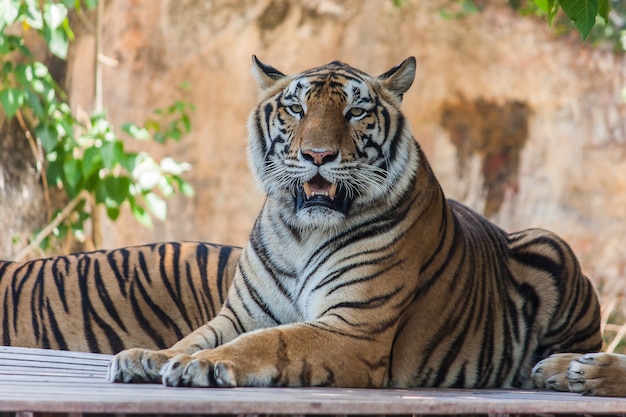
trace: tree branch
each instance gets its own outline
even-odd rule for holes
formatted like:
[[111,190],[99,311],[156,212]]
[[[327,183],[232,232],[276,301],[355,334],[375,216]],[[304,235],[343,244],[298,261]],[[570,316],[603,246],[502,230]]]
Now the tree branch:
[[39,246],[42,241],[53,232],[55,228],[56,228],[72,214],[77,205],[88,198],[88,193],[83,189],[75,198],[69,202],[57,216],[35,236],[35,238],[24,248],[10,258],[14,261],[21,261],[30,253]]

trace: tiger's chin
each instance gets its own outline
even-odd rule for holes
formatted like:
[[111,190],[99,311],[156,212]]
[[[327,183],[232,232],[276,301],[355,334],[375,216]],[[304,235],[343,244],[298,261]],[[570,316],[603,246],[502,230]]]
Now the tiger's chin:
[[315,206],[301,209],[296,212],[295,218],[297,225],[301,231],[323,230],[336,231],[345,226],[346,220],[346,216],[342,213],[338,211],[330,209],[326,207]]

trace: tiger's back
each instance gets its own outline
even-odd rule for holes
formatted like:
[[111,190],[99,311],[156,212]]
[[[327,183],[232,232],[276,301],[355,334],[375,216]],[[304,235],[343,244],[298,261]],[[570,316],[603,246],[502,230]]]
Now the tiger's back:
[[513,233],[505,232],[471,209],[453,200],[443,202],[449,215],[440,218],[441,242],[435,255],[426,261],[421,271],[423,280],[418,287],[411,306],[404,315],[404,322],[396,337],[392,358],[397,358],[389,373],[391,386],[468,387],[507,387],[532,388],[529,371],[537,361],[556,352],[583,352],[600,350],[602,343],[600,328],[600,307],[591,283],[581,272],[577,259],[569,246],[554,233],[541,229],[528,229]]
[[114,353],[135,346],[162,348],[169,346],[216,315],[223,303],[232,280],[241,248],[193,242],[170,242],[75,254],[20,263],[0,262],[0,341],[5,345],[107,353]]

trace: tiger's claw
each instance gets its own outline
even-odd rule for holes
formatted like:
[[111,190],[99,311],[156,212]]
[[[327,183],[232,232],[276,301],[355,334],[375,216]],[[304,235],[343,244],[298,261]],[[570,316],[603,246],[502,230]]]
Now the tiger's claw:
[[236,383],[234,367],[230,362],[218,361],[214,362],[205,358],[197,358],[184,354],[176,356],[166,363],[161,370],[161,375],[162,383],[167,386],[217,387],[235,387]]
[[157,383],[161,381],[160,369],[167,363],[169,356],[158,351],[153,351],[145,349],[134,348],[134,349],[125,350],[117,354],[110,363],[107,374],[107,378],[110,382],[133,383],[138,382]]

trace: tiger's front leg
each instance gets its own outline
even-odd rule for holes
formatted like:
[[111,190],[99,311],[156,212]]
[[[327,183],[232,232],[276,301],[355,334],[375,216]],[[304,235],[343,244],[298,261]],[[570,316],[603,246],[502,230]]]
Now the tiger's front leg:
[[567,371],[570,363],[578,358],[582,354],[572,353],[558,353],[550,356],[538,362],[533,368],[531,372],[531,378],[535,386],[541,389],[549,389],[557,391],[570,391],[567,375]]
[[584,395],[626,397],[626,355],[611,353],[588,353],[578,357],[569,364],[567,371],[567,376],[571,391],[581,393]]
[[334,332],[314,327],[306,323],[300,323],[261,330],[244,334],[232,341],[211,350],[202,350],[190,355],[179,355],[170,360],[162,371],[163,384],[171,386],[224,387],[247,386],[324,386],[347,387],[384,387],[389,361],[389,347],[372,340],[365,341],[341,336]]
[[165,366],[172,358],[190,354],[217,346],[218,341],[224,342],[233,339],[238,336],[238,332],[233,328],[231,320],[220,314],[204,326],[189,334],[169,349],[155,350],[136,348],[125,350],[118,353],[109,365],[107,379],[111,382],[120,382],[124,383],[139,382],[158,383],[162,382],[161,374]]

